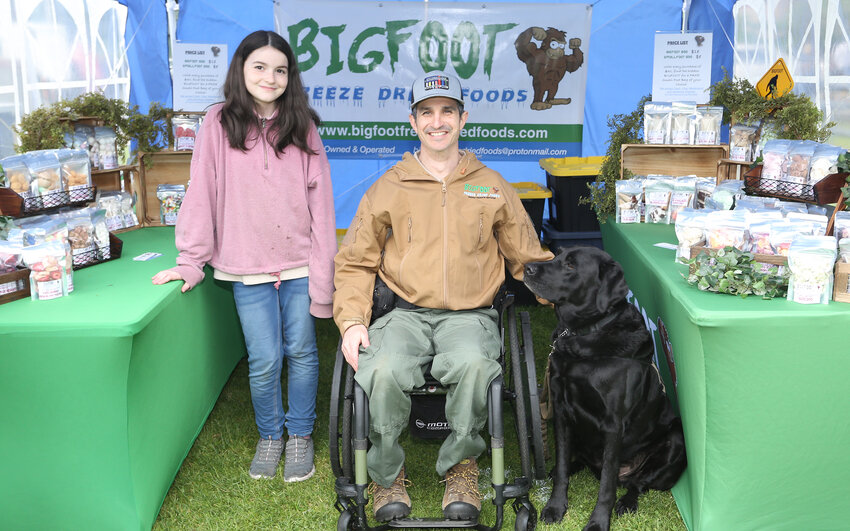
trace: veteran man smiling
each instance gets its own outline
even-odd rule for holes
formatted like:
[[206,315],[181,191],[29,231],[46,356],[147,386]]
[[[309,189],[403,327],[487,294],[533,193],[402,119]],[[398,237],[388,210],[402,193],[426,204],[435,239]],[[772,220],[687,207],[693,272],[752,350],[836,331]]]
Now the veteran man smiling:
[[[452,431],[440,448],[436,465],[437,475],[445,478],[446,488],[442,504],[444,516],[450,519],[475,519],[481,506],[477,485],[478,471],[476,459],[486,447],[479,433],[486,420],[486,395],[489,384],[499,373],[500,336],[493,301],[505,278],[505,262],[513,277],[521,280],[526,262],[551,260],[552,254],[542,249],[534,227],[513,187],[469,152],[459,149],[459,136],[468,119],[458,78],[442,72],[430,72],[417,79],[412,86],[410,120],[422,146],[415,154],[407,153],[365,193],[335,260],[334,318],[343,336],[342,349],[348,363],[357,371],[355,378],[369,396],[371,448],[367,457],[375,517],[382,521],[405,517],[411,510],[404,467],[405,454],[397,439],[410,414],[410,400],[405,391],[424,384],[423,367],[432,360],[431,374],[449,389],[445,412]],[[396,309],[371,322],[372,294],[377,274],[396,295]]]

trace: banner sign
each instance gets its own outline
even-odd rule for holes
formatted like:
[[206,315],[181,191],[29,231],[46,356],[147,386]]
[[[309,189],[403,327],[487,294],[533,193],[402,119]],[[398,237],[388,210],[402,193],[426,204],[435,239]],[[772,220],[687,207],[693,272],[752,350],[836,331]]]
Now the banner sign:
[[544,157],[580,156],[584,108],[591,7],[584,4],[457,3],[283,0],[275,5],[276,28],[292,45],[311,103],[324,121],[320,130],[329,158],[400,158],[405,151],[414,151],[420,144],[408,121],[410,89],[414,79],[429,71],[444,70],[460,78],[468,119],[459,144],[485,160],[535,161]]
[[224,83],[227,71],[227,44],[209,44],[175,43],[173,51],[173,110],[178,111],[204,111],[210,105],[217,102],[223,101],[222,87]]
[[652,95],[653,101],[690,101],[700,104],[708,103],[710,96],[712,53],[712,32],[658,32],[655,36]]

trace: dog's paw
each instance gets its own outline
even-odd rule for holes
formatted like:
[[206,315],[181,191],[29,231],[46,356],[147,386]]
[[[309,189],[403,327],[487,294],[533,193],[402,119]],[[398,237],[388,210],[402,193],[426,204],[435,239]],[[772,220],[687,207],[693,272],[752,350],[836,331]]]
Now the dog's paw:
[[560,522],[567,511],[567,504],[553,503],[550,502],[542,509],[540,517],[543,522],[550,524]]
[[636,513],[638,508],[638,503],[637,498],[630,497],[627,493],[617,501],[615,507],[615,511],[618,517],[628,513]]

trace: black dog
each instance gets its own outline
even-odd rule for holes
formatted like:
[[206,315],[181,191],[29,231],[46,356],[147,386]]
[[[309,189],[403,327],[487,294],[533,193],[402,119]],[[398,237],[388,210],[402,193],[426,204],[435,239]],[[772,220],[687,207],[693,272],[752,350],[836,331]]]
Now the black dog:
[[550,385],[553,410],[556,451],[552,495],[540,515],[547,524],[560,521],[568,508],[567,493],[570,473],[587,465],[600,480],[598,499],[585,530],[608,530],[618,483],[628,489],[616,504],[617,515],[637,511],[637,497],[648,489],[669,490],[687,466],[681,420],[675,415],[667,398],[657,370],[652,364],[653,342],[639,311],[626,300],[628,290],[620,265],[602,250],[590,247],[565,248],[553,261],[526,264],[523,281],[536,295],[554,303],[558,321],[550,362]]

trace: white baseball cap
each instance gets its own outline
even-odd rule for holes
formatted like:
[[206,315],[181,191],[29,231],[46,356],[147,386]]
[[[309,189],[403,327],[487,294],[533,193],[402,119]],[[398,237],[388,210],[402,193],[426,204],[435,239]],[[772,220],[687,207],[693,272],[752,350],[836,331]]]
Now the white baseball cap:
[[462,88],[460,82],[456,77],[444,72],[439,71],[427,72],[414,81],[411,93],[411,108],[423,100],[433,97],[445,97],[454,99],[463,104]]

